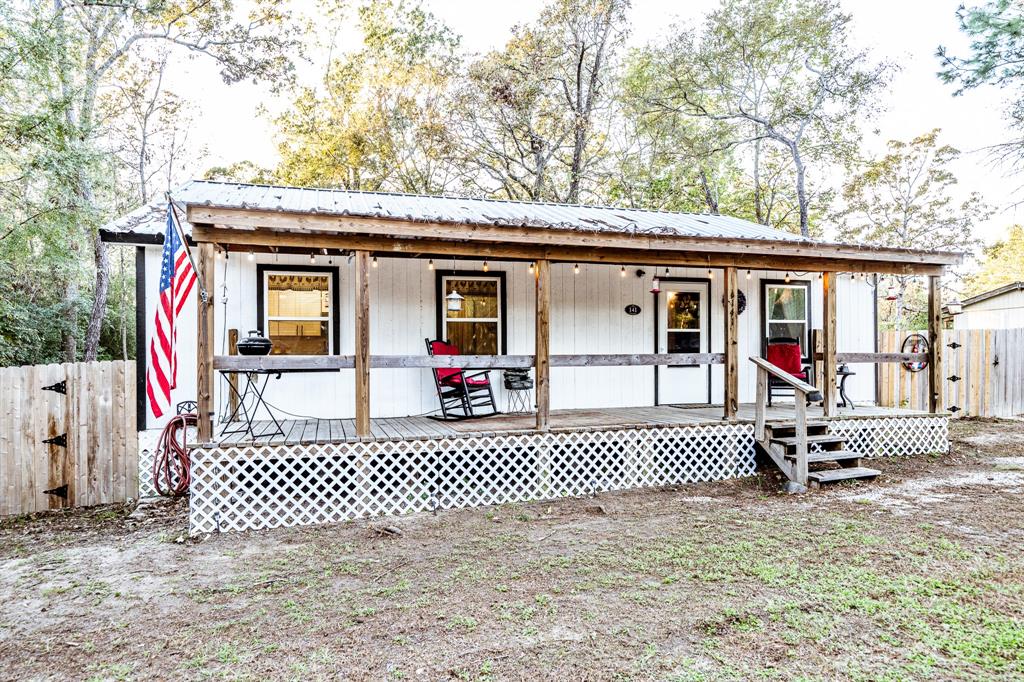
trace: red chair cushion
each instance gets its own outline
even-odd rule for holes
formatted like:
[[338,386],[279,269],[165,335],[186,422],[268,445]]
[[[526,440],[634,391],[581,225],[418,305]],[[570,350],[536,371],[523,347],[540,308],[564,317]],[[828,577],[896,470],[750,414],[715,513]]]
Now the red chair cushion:
[[806,379],[806,374],[803,370],[802,363],[802,357],[800,346],[794,343],[774,343],[767,346],[766,360],[775,365],[784,371],[798,378],[802,379]]
[[[471,387],[482,386],[489,386],[489,379],[485,377],[477,377],[465,379],[466,384]],[[449,384],[461,384],[463,380],[462,370],[454,370],[458,373],[448,377],[448,380],[442,380]]]
[[[463,379],[463,370],[459,368],[438,368],[434,370],[438,381],[443,384],[454,385],[462,384]],[[460,355],[460,349],[455,345],[438,340],[430,342],[431,350],[431,354],[435,356],[444,355]],[[466,380],[466,384],[470,386],[486,386],[490,383],[486,377],[484,378],[475,378]]]

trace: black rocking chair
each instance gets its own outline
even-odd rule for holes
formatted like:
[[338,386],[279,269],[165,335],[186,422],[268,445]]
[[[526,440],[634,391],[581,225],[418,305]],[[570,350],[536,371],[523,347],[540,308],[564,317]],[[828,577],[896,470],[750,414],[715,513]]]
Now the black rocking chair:
[[[433,368],[432,370],[444,420],[457,420],[488,416],[498,413],[488,370],[467,374],[462,368]],[[449,355],[461,355],[458,347],[446,341],[425,339],[428,354],[432,356]],[[481,414],[477,413],[477,408],[489,407],[491,411]]]

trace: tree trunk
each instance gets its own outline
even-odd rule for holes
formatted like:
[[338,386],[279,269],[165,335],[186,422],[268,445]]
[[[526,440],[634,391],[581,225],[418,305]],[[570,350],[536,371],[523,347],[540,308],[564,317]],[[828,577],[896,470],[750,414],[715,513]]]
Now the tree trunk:
[[716,214],[719,212],[719,205],[715,196],[710,187],[707,175],[706,170],[702,168],[699,173],[699,178],[704,195],[705,201],[708,208],[709,212]]
[[763,211],[761,194],[760,173],[761,139],[757,138],[754,141],[753,176],[755,217],[756,222],[760,224],[767,224]]
[[98,229],[94,233],[94,262],[96,270],[93,306],[86,333],[84,361],[93,361],[97,359],[103,320],[105,313],[110,281],[110,266],[106,243],[101,238]]
[[63,321],[62,344],[65,363],[73,363],[77,361],[77,339],[76,335],[77,323],[77,301],[79,297],[78,285],[73,272],[64,289],[63,309],[65,317]]
[[793,143],[790,147],[796,173],[796,187],[799,206],[800,222],[800,233],[804,238],[809,238],[809,216],[808,201],[806,193],[805,180],[805,167],[797,144]]
[[586,145],[586,129],[587,123],[583,120],[577,120],[574,138],[574,145],[570,170],[570,182],[566,199],[566,203],[573,204],[579,203],[579,198],[583,157]]

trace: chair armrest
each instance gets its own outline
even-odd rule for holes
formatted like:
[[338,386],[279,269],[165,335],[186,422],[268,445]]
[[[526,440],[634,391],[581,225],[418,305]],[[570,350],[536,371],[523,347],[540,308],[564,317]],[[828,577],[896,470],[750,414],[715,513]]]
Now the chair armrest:
[[469,378],[473,378],[481,375],[486,376],[489,374],[490,370],[477,371],[479,372],[467,373],[463,372],[464,377],[468,379]]

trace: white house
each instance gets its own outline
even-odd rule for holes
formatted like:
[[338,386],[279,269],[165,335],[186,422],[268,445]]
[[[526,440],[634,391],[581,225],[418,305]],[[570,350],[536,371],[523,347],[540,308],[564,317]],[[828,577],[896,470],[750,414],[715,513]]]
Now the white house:
[[[621,456],[623,434],[641,433],[653,443],[673,442],[672,476],[655,476],[635,462],[587,474],[598,489],[719,478],[753,471],[754,439],[766,438],[758,382],[785,385],[801,400],[787,399],[789,420],[808,397],[823,418],[893,416],[871,406],[875,395],[875,363],[899,360],[876,354],[877,321],[871,272],[929,275],[934,288],[945,265],[959,261],[959,255],[826,243],[731,217],[627,209],[191,181],[173,193],[209,302],[185,306],[178,328],[179,373],[173,401],[198,401],[200,450],[194,457],[193,518],[196,528],[243,528],[321,520],[412,509],[428,503],[455,506],[516,498],[488,477],[488,495],[428,493],[405,481],[400,495],[420,500],[411,506],[384,504],[380,477],[373,478],[374,504],[306,515],[261,497],[270,510],[246,516],[228,513],[222,483],[200,504],[196,487],[214,461],[223,481],[226,457],[239,466],[264,456],[334,467],[338,457],[365,457],[369,443],[384,443],[406,458],[426,441],[439,458],[466,456],[464,437],[496,457],[528,457],[532,468],[538,444],[569,438],[556,452],[581,448],[597,459]],[[489,372],[498,410],[505,413],[510,399],[501,382],[502,368],[531,368],[538,387],[526,397],[531,414],[449,422],[433,420],[440,407],[435,372],[444,367]],[[166,206],[147,206],[105,227],[104,239],[137,246],[138,376],[144,379],[156,303]],[[763,357],[768,338],[796,338],[804,361],[818,370],[803,382],[747,359]],[[243,338],[256,329],[274,344],[266,358],[238,357],[231,352],[232,329]],[[253,423],[235,427],[229,378],[244,392],[248,378],[266,391],[250,395]],[[471,360],[428,358],[424,340],[449,339]],[[848,365],[847,392],[856,405],[836,409],[836,368]],[[164,424],[140,403],[139,430],[152,435]],[[562,493],[534,491],[527,498],[579,492],[575,478]],[[697,427],[717,440],[693,446]],[[810,348],[813,329],[823,338],[820,356]],[[806,482],[806,445],[800,470],[783,469]],[[447,304],[454,291],[462,298],[456,311]],[[579,444],[599,429],[594,445]],[[269,424],[272,435],[261,439],[259,429]],[[783,468],[791,455],[773,455]],[[335,457],[319,462],[326,446]],[[942,439],[930,430],[928,445]]]
[[953,329],[1001,329],[1024,328],[1024,282],[1016,282],[973,296],[962,301],[959,312],[953,316]]

